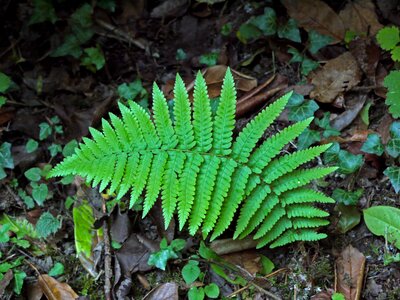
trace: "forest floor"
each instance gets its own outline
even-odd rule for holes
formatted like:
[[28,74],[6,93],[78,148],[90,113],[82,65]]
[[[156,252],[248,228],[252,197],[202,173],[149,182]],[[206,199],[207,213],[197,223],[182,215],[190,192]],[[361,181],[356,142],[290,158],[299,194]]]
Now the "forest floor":
[[[385,175],[388,168],[395,168],[400,150],[393,146],[396,113],[387,105],[384,78],[397,67],[396,56],[377,42],[376,35],[382,28],[400,26],[400,1],[251,1],[197,0],[158,1],[130,0],[70,1],[48,0],[20,1],[4,0],[0,8],[1,31],[0,50],[0,171],[0,299],[11,299],[90,299],[201,299],[199,288],[211,290],[210,283],[216,283],[220,298],[237,299],[331,299],[335,291],[348,299],[400,299],[400,253],[393,242],[371,233],[364,222],[363,211],[372,206],[400,207],[395,187],[400,188],[400,179]],[[314,115],[315,119],[306,134],[286,147],[285,152],[315,144],[333,142],[338,148],[312,164],[336,164],[340,171],[313,183],[313,187],[335,198],[336,204],[323,206],[330,214],[330,225],[322,230],[329,237],[317,242],[292,244],[275,249],[263,248],[255,251],[254,243],[229,240],[233,232],[230,228],[224,235],[224,243],[206,243],[232,267],[229,272],[211,268],[208,262],[200,260],[201,274],[193,283],[186,282],[181,273],[190,256],[199,254],[201,235],[190,236],[187,230],[179,231],[174,222],[165,230],[160,205],[156,205],[145,219],[141,219],[140,204],[129,211],[125,199],[118,205],[114,195],[102,194],[86,186],[80,178],[45,179],[51,167],[73,152],[82,137],[90,136],[89,127],[99,128],[110,111],[117,114],[117,101],[135,100],[147,110],[152,106],[151,89],[154,81],[161,87],[168,100],[173,99],[174,74],[179,73],[191,91],[197,70],[204,74],[211,98],[218,98],[227,65],[233,71],[238,93],[236,133],[265,106],[292,89],[297,97],[265,134],[269,136],[294,122]],[[186,240],[184,248],[175,252],[178,258],[170,259],[165,272],[147,264],[151,253],[159,251],[162,237],[169,241]],[[198,296],[187,294],[195,286]],[[77,207],[89,207],[90,214],[81,210]],[[76,232],[86,232],[86,237]]]

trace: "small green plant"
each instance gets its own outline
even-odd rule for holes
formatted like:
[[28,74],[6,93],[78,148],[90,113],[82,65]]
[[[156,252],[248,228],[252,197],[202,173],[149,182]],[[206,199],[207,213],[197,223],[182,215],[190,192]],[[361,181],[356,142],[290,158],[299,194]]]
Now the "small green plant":
[[138,103],[144,108],[147,109],[149,104],[148,99],[148,94],[147,90],[143,87],[141,80],[139,78],[133,81],[134,82],[120,84],[117,89],[118,94],[121,99],[121,100],[125,101],[139,99]]
[[1,144],[0,149],[0,180],[5,178],[7,175],[4,169],[6,168],[9,169],[13,169],[14,167],[14,161],[11,152],[11,144],[7,142],[5,142]]
[[[386,103],[389,107],[389,111],[395,119],[400,117],[400,105],[398,100],[400,95],[400,71],[393,70],[384,78],[384,85],[388,90],[386,97]],[[391,27],[385,27],[381,29],[378,33],[376,37],[378,42],[382,49],[389,51],[391,54],[392,59],[396,62],[400,62],[400,31],[398,27],[393,26]]]
[[320,193],[303,187],[313,180],[320,178],[334,171],[337,167],[320,167],[305,169],[298,168],[328,149],[330,144],[309,148],[276,158],[283,147],[302,132],[312,122],[310,118],[290,126],[265,141],[257,148],[257,143],[266,129],[283,110],[291,94],[285,95],[266,108],[247,125],[233,142],[233,132],[235,122],[236,92],[232,75],[228,69],[225,77],[216,114],[213,119],[204,78],[199,72],[196,79],[192,110],[183,80],[177,75],[174,91],[175,98],[173,111],[174,123],[171,119],[166,100],[159,88],[155,84],[153,91],[153,120],[136,102],[128,101],[129,107],[119,103],[122,119],[110,113],[111,123],[103,119],[103,133],[90,127],[93,140],[84,138],[75,154],[66,158],[49,173],[49,177],[80,174],[95,186],[100,185],[100,192],[110,185],[109,195],[116,192],[119,200],[131,189],[130,208],[139,201],[141,193],[146,190],[143,206],[143,215],[147,214],[161,193],[163,216],[167,228],[177,207],[180,230],[188,223],[189,233],[193,235],[201,228],[204,237],[212,232],[211,239],[215,239],[223,233],[234,220],[234,214],[241,208],[233,238],[243,238],[256,230],[254,237],[259,241],[258,248],[270,243],[273,248],[297,241],[314,241],[327,236],[314,230],[329,223],[324,218],[329,214],[314,207],[314,202],[333,203],[332,199]]
[[160,243],[160,250],[151,254],[148,260],[148,264],[151,266],[154,266],[162,270],[165,270],[168,260],[172,259],[176,259],[180,257],[180,251],[182,251],[186,244],[185,240],[180,239],[172,240],[169,246],[167,241],[164,237]]
[[218,60],[219,54],[219,52],[217,51],[213,51],[213,52],[201,55],[199,59],[199,62],[207,66],[212,66],[216,65]]
[[10,88],[12,84],[12,81],[10,77],[5,74],[1,72],[0,73],[0,107],[4,105],[6,103],[7,99],[4,95]]

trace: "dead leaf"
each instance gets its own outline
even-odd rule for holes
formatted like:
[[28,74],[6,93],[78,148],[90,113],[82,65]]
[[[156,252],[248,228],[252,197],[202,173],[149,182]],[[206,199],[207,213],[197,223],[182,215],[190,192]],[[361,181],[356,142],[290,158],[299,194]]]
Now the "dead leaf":
[[58,281],[52,277],[47,275],[48,274],[43,274],[39,276],[38,281],[44,293],[48,300],[65,300],[76,299],[79,297],[70,286],[66,283],[62,283]]
[[378,46],[373,42],[371,38],[358,38],[349,43],[349,50],[357,60],[358,64],[369,80],[370,85],[375,85],[376,80],[375,79],[376,70],[380,57],[381,52]]
[[176,283],[172,282],[168,282],[160,285],[146,295],[143,299],[144,300],[177,300],[179,299],[178,290],[178,286]]
[[314,90],[310,93],[310,97],[315,99],[320,102],[327,103],[331,103],[339,94],[348,90],[355,86],[360,82],[361,76],[361,72],[356,60],[350,52],[346,52],[335,58],[329,61],[321,68],[314,72],[310,75],[311,83],[315,86]]
[[41,287],[38,282],[39,281],[37,281],[33,283],[28,285],[26,288],[26,295],[28,300],[41,300],[43,295],[43,291]]
[[341,131],[346,127],[352,123],[353,121],[358,115],[362,108],[363,108],[366,101],[367,97],[364,93],[364,95],[360,94],[362,95],[357,95],[353,100],[353,105],[349,105],[347,106],[345,111],[336,117],[331,123],[332,127],[340,131]]
[[177,17],[182,16],[186,11],[190,3],[186,0],[166,0],[152,10],[151,15],[152,18],[154,18]]
[[325,3],[319,0],[283,0],[281,1],[286,8],[290,16],[298,22],[298,25],[308,31],[312,29],[322,34],[330,36],[335,40],[331,44],[337,43],[344,39],[345,33],[345,27],[340,17]]
[[132,223],[129,218],[128,213],[129,212],[125,212],[121,213],[120,209],[118,206],[113,212],[111,216],[111,225],[110,230],[111,236],[113,241],[115,241],[119,243],[123,243],[129,236],[131,232],[132,227]]
[[0,297],[3,296],[5,290],[13,278],[13,273],[11,269],[4,274],[2,279],[0,281]]
[[216,254],[221,255],[228,254],[236,252],[254,248],[257,244],[257,242],[253,239],[250,237],[248,237],[240,240],[226,239],[221,239],[211,242],[210,247]]
[[363,281],[365,265],[366,260],[364,255],[357,249],[350,245],[344,249],[336,261],[335,291],[342,293],[345,296],[346,300],[356,300],[360,299]]
[[345,25],[346,29],[354,32],[358,34],[368,34],[368,36],[375,36],[376,34],[383,26],[379,23],[378,18],[375,12],[375,7],[374,3],[370,0],[354,0],[347,3],[344,9],[339,12],[339,15]]
[[222,258],[226,260],[228,262],[236,266],[243,268],[253,276],[254,276],[261,271],[262,267],[261,258],[259,254],[256,251],[252,250],[247,250],[249,251],[244,251],[223,255]]

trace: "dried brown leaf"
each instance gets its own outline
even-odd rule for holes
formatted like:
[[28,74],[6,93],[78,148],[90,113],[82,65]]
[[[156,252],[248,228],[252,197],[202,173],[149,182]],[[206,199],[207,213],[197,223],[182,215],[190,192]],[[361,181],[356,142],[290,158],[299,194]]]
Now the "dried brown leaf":
[[172,282],[168,282],[160,285],[153,290],[144,297],[143,300],[177,300],[179,299],[178,290],[178,286],[176,283]]
[[314,72],[310,75],[311,83],[315,86],[314,90],[310,93],[310,97],[315,99],[320,102],[327,103],[331,103],[339,94],[348,90],[355,86],[360,82],[361,76],[361,71],[354,56],[350,52],[346,52],[329,61],[321,68]]
[[48,300],[69,300],[76,299],[79,297],[70,286],[66,283],[62,283],[58,281],[52,277],[47,275],[48,274],[42,274],[41,276],[40,274],[38,281],[44,293]]
[[361,292],[363,281],[365,265],[365,256],[357,249],[350,245],[344,249],[336,261],[336,267],[335,290],[341,293],[345,296],[346,300],[356,300],[360,299]]
[[347,3],[344,9],[339,12],[339,15],[345,25],[346,29],[354,32],[360,34],[367,34],[367,32],[369,36],[375,36],[378,31],[383,27],[379,22],[377,16],[375,12],[375,7],[374,3],[370,0],[354,0]]
[[290,16],[298,22],[298,25],[308,31],[313,29],[322,34],[330,36],[335,40],[331,43],[337,43],[344,39],[345,33],[345,27],[340,17],[325,3],[319,0],[283,0],[281,1],[286,8]]

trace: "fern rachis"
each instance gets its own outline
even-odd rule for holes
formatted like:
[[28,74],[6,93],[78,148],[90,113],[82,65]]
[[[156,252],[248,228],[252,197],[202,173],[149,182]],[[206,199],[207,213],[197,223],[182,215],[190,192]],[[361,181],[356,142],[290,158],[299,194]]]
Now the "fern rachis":
[[100,185],[100,190],[104,190],[107,186],[121,198],[130,190],[130,207],[136,202],[144,192],[143,217],[147,214],[160,194],[166,227],[177,210],[180,230],[188,223],[189,232],[193,235],[200,229],[205,237],[212,232],[211,239],[215,239],[225,231],[233,221],[236,211],[240,209],[234,238],[242,238],[254,232],[260,247],[271,242],[271,248],[299,240],[312,241],[326,236],[315,231],[319,227],[327,224],[325,212],[312,206],[314,202],[333,203],[332,199],[318,192],[304,188],[307,184],[332,172],[335,168],[320,167],[302,170],[300,166],[324,152],[330,145],[321,145],[276,158],[284,146],[299,135],[310,124],[311,118],[292,125],[255,147],[266,129],[283,110],[291,94],[286,94],[259,113],[241,132],[234,141],[233,136],[235,120],[236,92],[232,75],[228,68],[224,81],[220,101],[214,118],[212,114],[205,81],[200,73],[196,76],[193,105],[191,105],[183,80],[177,75],[174,91],[175,99],[173,111],[174,122],[170,117],[165,97],[155,83],[153,87],[153,118],[136,103],[129,101],[128,106],[118,103],[122,118],[110,114],[111,123],[103,119],[102,132],[91,128],[92,139],[84,138],[75,154],[67,158],[51,171],[50,176],[82,175],[94,186]]

